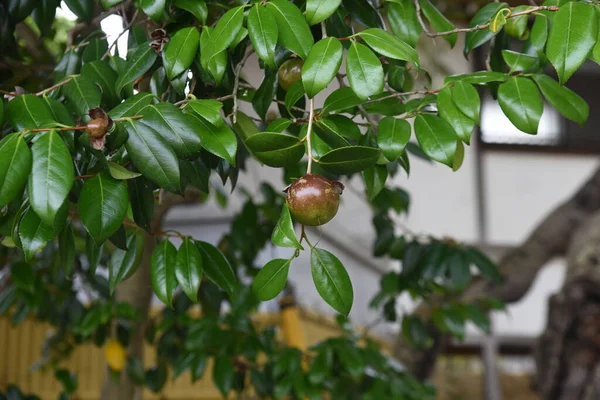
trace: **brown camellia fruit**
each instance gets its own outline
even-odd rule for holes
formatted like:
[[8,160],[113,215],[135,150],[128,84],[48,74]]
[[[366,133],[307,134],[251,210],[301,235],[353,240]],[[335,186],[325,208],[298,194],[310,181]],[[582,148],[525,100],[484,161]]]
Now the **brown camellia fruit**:
[[339,207],[340,197],[345,186],[339,182],[330,180],[322,175],[314,174],[307,174],[296,181],[285,190],[287,195],[286,202],[293,218],[298,222],[307,226],[317,226],[325,224],[335,216]]
[[292,85],[301,79],[301,72],[303,64],[302,60],[296,58],[292,58],[285,61],[280,67],[278,71],[278,80],[279,84],[283,89],[287,91]]

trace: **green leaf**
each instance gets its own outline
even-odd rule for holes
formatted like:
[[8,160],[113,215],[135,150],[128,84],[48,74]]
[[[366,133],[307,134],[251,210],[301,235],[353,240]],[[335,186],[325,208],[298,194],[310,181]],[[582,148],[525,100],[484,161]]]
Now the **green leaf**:
[[152,231],[152,220],[154,208],[154,197],[152,185],[145,177],[142,176],[128,181],[129,196],[130,200],[133,218],[136,224],[148,232]]
[[[429,22],[434,30],[437,32],[444,32],[453,30],[455,27],[431,2],[430,0],[419,0],[419,3],[424,16]],[[442,36],[450,45],[452,48],[456,44],[457,34]]]
[[[41,0],[36,3],[40,4],[35,8],[31,14],[33,20],[40,30],[42,36],[47,36],[52,27],[54,21],[56,16],[56,9],[59,4],[59,0]],[[30,4],[34,4],[37,2],[31,1]],[[24,16],[26,16],[30,13],[28,13]]]
[[67,77],[73,75],[79,74],[81,66],[81,57],[80,53],[75,50],[69,50],[64,54],[59,62],[56,66],[54,70],[54,82],[57,83],[63,81]]
[[47,104],[39,97],[32,95],[26,94],[18,96],[9,102],[7,106],[7,112],[8,120],[15,130],[23,130],[39,128],[54,120],[52,112]]
[[478,72],[467,74],[454,75],[446,77],[445,82],[447,84],[454,83],[460,81],[467,83],[479,85],[484,85],[491,82],[502,82],[506,81],[509,77],[509,75],[500,72],[486,71],[478,71]]
[[521,53],[516,52],[511,50],[502,50],[502,56],[504,60],[509,67],[511,72],[524,71],[529,71],[537,69],[539,66],[539,60],[537,57]]
[[129,136],[125,146],[134,164],[138,169],[142,173],[162,188],[172,192],[181,192],[179,164],[178,160],[173,150],[156,131],[143,123],[131,121],[126,121],[125,126]]
[[318,161],[319,165],[328,172],[338,175],[356,173],[368,168],[376,163],[381,154],[380,150],[375,148],[360,146],[349,146],[335,149],[322,156]]
[[201,139],[202,147],[213,154],[224,159],[232,165],[236,166],[236,157],[238,144],[235,133],[222,121],[216,125],[212,124],[196,114],[190,113],[185,115],[194,122],[194,124],[201,128],[198,132]]
[[71,224],[67,223],[64,228],[60,234],[58,239],[59,251],[59,257],[61,266],[66,275],[70,275],[74,265],[76,257],[77,257],[76,253],[74,237]]
[[78,211],[84,226],[90,235],[99,246],[101,244],[118,230],[127,213],[129,202],[126,182],[115,179],[105,173],[98,173],[100,174],[86,180],[81,191],[78,204]]
[[375,54],[366,46],[353,41],[348,51],[346,61],[347,76],[350,86],[358,97],[363,100],[371,96],[376,95],[383,91],[384,83],[384,72],[381,63]]
[[399,38],[414,48],[415,48],[422,33],[422,28],[418,20],[415,7],[412,0],[394,0],[396,1],[386,3],[388,21],[392,32]]
[[343,52],[343,48],[340,42],[337,38],[328,37],[317,42],[311,49],[307,56],[302,68],[302,81],[307,95],[310,99],[327,87],[335,77],[339,70],[342,60]]
[[302,158],[305,152],[304,146],[300,139],[286,134],[269,132],[264,132],[253,135],[246,140],[246,144],[256,158],[263,163],[272,167],[281,167],[295,164]]
[[43,248],[49,240],[53,238],[55,235],[52,228],[42,222],[38,215],[34,211],[33,209],[28,209],[19,224],[18,232],[22,248],[27,262],[33,259],[35,253]]
[[166,4],[166,0],[138,0],[139,7],[141,7],[145,14],[149,16],[153,21],[159,22],[163,20]]
[[343,115],[335,114],[337,115],[330,115],[326,117],[319,120],[320,125],[329,125],[333,124],[338,130],[339,134],[347,138],[358,140],[363,136],[358,125],[351,119]]
[[314,283],[319,294],[330,306],[343,315],[348,315],[351,309],[353,301],[353,290],[350,278],[345,268],[339,260],[331,253],[325,250],[317,248],[312,248],[311,253],[311,270]]
[[113,119],[137,116],[143,108],[150,104],[155,100],[155,96],[150,93],[145,92],[141,92],[127,99],[107,113]]
[[460,81],[455,83],[451,88],[452,99],[457,108],[466,116],[477,123],[479,123],[480,117],[480,99],[477,91],[471,84]]
[[174,5],[179,8],[183,9],[191,13],[203,24],[205,23],[208,15],[208,11],[206,3],[204,0],[175,0]]
[[[469,53],[474,49],[482,45],[494,37],[497,34],[489,29],[480,29],[466,34],[464,48],[463,52],[466,57]],[[494,2],[485,5],[477,12],[469,24],[469,28],[489,23],[493,16],[501,9],[508,7],[507,3],[498,3]]]
[[276,297],[284,288],[287,281],[290,264],[292,259],[273,259],[263,266],[255,277],[252,283],[252,290],[256,296],[261,301],[267,301]]
[[448,166],[452,167],[457,144],[457,138],[456,134],[452,128],[446,121],[439,117],[427,114],[419,114],[415,119],[414,125],[415,135],[423,152],[432,159]]
[[200,35],[198,31],[195,27],[182,28],[174,34],[164,48],[162,54],[163,60],[163,64],[169,80],[175,79],[179,74],[188,69],[194,60],[199,47]]
[[399,158],[404,151],[405,147],[409,140],[411,135],[411,125],[405,120],[392,117],[385,117],[379,123],[378,128],[377,145],[381,148],[386,159],[391,162]]
[[266,132],[270,132],[281,133],[285,131],[292,123],[293,122],[289,119],[285,118],[279,118],[270,123],[265,130]]
[[201,241],[195,241],[196,245],[200,251],[202,256],[204,273],[210,280],[231,295],[233,294],[236,286],[236,278],[233,270],[227,259],[219,249],[209,243]]
[[275,70],[267,70],[260,86],[255,93],[252,99],[252,105],[257,114],[262,120],[266,120],[266,116],[277,91],[278,75]]
[[320,138],[332,148],[346,147],[351,145],[341,134],[341,129],[330,119],[320,119],[314,124],[315,131]]
[[[179,108],[170,103],[161,103],[145,107],[141,112],[144,117],[141,122],[150,127],[161,135],[165,142],[169,144],[175,151],[178,156],[188,158],[198,156],[202,149],[201,137],[199,133],[203,130],[201,126],[197,124],[193,120],[186,117]],[[219,119],[221,118],[219,113]]]
[[360,32],[358,34],[370,47],[378,53],[389,58],[411,62],[418,67],[419,65],[419,58],[416,50],[405,42],[382,29],[378,28],[371,28]]
[[9,203],[21,193],[24,186],[31,171],[32,163],[32,155],[31,151],[24,140],[22,135],[18,133],[14,133],[6,136],[0,142],[0,207],[3,207]]
[[88,63],[93,61],[100,60],[108,50],[108,42],[104,39],[92,39],[89,43],[84,49],[82,56],[83,63]]
[[172,308],[172,301],[173,295],[177,287],[177,279],[175,273],[177,250],[169,240],[165,240],[157,246],[152,253],[150,268],[151,281],[154,292],[161,301],[168,306]]
[[289,113],[291,111],[293,106],[302,98],[305,96],[305,91],[304,86],[302,80],[296,82],[289,87],[285,96],[285,106]]
[[141,176],[141,173],[131,171],[117,163],[108,160],[109,172],[111,177],[118,180],[127,180],[135,178]]
[[306,5],[306,10],[305,15],[306,19],[310,25],[314,25],[319,23],[325,20],[333,14],[337,10],[341,3],[341,0],[307,0]]
[[278,34],[278,29],[276,20],[272,13],[260,4],[253,6],[248,14],[247,23],[250,40],[255,51],[259,58],[272,68],[276,68],[275,55],[275,49],[277,44]]
[[304,60],[314,43],[314,39],[306,20],[296,5],[286,0],[271,0],[266,5],[275,18],[279,32],[279,43],[284,47],[295,53]]
[[457,145],[455,153],[452,167],[453,171],[457,171],[462,166],[464,159],[464,151],[465,153],[463,142],[459,140],[457,143]]
[[450,124],[460,140],[469,145],[471,136],[471,135],[475,125],[475,122],[460,111],[455,104],[452,98],[451,89],[447,87],[438,92],[437,102],[439,115]]
[[543,110],[543,101],[539,91],[534,83],[530,80],[523,77],[514,77],[499,86],[498,93],[498,101],[501,108],[513,125],[523,132],[531,134],[536,134],[538,129],[539,123]]
[[495,33],[499,32],[507,23],[507,18],[511,13],[510,8],[502,8],[496,12],[490,21],[488,29],[492,32]]
[[233,386],[236,373],[234,364],[227,355],[220,355],[215,357],[215,360],[213,370],[213,381],[225,399],[231,390]]
[[[528,15],[522,15],[517,17],[511,18],[508,19],[505,26],[505,30],[507,34],[514,37],[522,40],[527,38],[527,31]],[[531,7],[524,5],[515,7],[511,9],[512,14],[519,12],[525,11]]]
[[548,102],[562,115],[566,118],[576,122],[582,126],[586,124],[589,114],[589,107],[585,100],[574,92],[567,88],[558,84],[555,80],[545,75],[538,75],[531,76],[538,86],[541,92]]
[[228,48],[233,42],[242,26],[244,18],[244,7],[240,5],[239,7],[235,7],[226,12],[218,21],[215,27],[211,32],[207,42],[203,45],[201,45],[200,56],[201,64],[204,69],[209,69],[209,61]]
[[323,107],[321,111],[321,115],[325,115],[331,112],[347,109],[358,105],[362,103],[362,100],[355,94],[353,89],[349,87],[342,87],[332,92],[326,99],[324,103]]
[[570,2],[560,7],[553,18],[546,48],[546,54],[549,60],[556,69],[559,79],[560,84],[564,84],[586,60],[592,51],[598,38],[598,19],[593,7],[582,3]]
[[473,263],[485,278],[493,282],[497,283],[501,282],[502,278],[500,274],[496,265],[484,254],[480,251],[472,247],[467,250],[467,257],[470,262]]
[[143,250],[138,246],[142,246],[138,241],[137,233],[130,234],[127,240],[127,250],[123,250],[119,248],[115,248],[109,261],[108,268],[109,275],[108,280],[110,293],[113,294],[118,284],[132,275],[138,269],[140,260],[139,253]]
[[369,201],[373,200],[381,191],[385,187],[385,183],[388,175],[388,171],[386,165],[375,165],[361,172],[365,183],[367,193],[367,197]]
[[94,82],[101,87],[103,99],[111,106],[120,103],[120,98],[116,92],[115,86],[118,76],[116,72],[110,67],[106,61],[98,60],[83,64],[81,71],[81,76],[89,81]]
[[175,272],[177,280],[179,283],[184,293],[196,304],[198,292],[201,282],[203,270],[203,266],[202,257],[198,249],[190,238],[186,237],[181,244],[176,256]]
[[71,156],[61,137],[53,130],[38,137],[32,147],[32,153],[33,161],[31,174],[29,175],[28,192],[31,206],[44,223],[50,226],[54,224],[55,216],[65,201],[74,181],[74,171]]
[[544,52],[549,32],[549,20],[546,16],[542,15],[538,15],[535,19],[533,24],[530,30],[529,38],[524,47],[528,49],[527,53],[532,53],[540,57],[545,57]]
[[94,4],[93,0],[65,0],[65,2],[71,11],[80,19],[88,21],[92,19],[94,11]]
[[104,245],[98,246],[97,247],[93,240],[88,234],[85,239],[85,251],[88,262],[89,273],[93,276],[95,275],[97,267],[101,260],[104,247]]
[[[216,54],[207,61],[207,68],[205,68],[214,79],[217,86],[221,84],[226,69],[228,56],[226,51],[224,50]],[[204,26],[200,38],[200,50],[207,48],[212,32],[211,28],[207,26]],[[187,75],[186,71],[175,80],[171,82],[173,86],[177,82],[175,87],[177,92],[178,93],[183,95],[186,85]]]
[[120,94],[122,89],[133,82],[138,78],[145,74],[152,66],[156,60],[157,55],[153,48],[148,45],[148,43],[143,43],[134,49],[130,50],[127,56],[126,64],[123,72],[119,76],[119,78],[116,83],[116,90],[117,94]]
[[86,115],[90,109],[99,107],[101,100],[101,92],[96,84],[83,76],[77,76],[79,77],[74,77],[63,87],[63,91],[71,107],[75,110],[78,115],[82,116]]
[[343,6],[344,8],[352,18],[354,20],[358,22],[367,28],[372,28],[374,27],[383,28],[383,24],[381,20],[381,16],[378,10],[374,8],[368,0],[343,0]]
[[280,217],[275,228],[272,233],[271,240],[276,246],[294,248],[303,250],[303,247],[298,240],[295,234],[294,228],[290,213],[287,204],[283,204],[282,211]]
[[21,290],[31,293],[35,293],[35,275],[32,267],[25,263],[20,262],[10,265],[10,277],[15,287]]

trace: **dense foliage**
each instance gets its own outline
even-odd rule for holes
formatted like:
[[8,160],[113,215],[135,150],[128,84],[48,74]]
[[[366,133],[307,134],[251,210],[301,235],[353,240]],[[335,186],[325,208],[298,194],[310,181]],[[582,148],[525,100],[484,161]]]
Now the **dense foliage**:
[[[140,360],[130,356],[125,370],[134,382],[159,392],[168,378],[189,370],[194,380],[202,376],[207,360],[214,359],[213,380],[221,392],[254,393],[261,397],[319,398],[323,392],[350,398],[396,398],[421,399],[433,396],[432,388],[408,376],[381,354],[374,342],[356,335],[345,318],[352,308],[353,290],[347,271],[335,255],[312,244],[304,229],[297,235],[288,205],[279,190],[263,184],[261,199],[249,199],[218,246],[162,229],[154,213],[175,194],[205,202],[210,190],[223,205],[226,191],[210,177],[213,170],[234,191],[241,171],[253,158],[266,167],[280,168],[286,185],[308,172],[335,180],[361,173],[377,233],[373,254],[403,261],[401,271],[387,273],[372,304],[389,321],[396,321],[396,296],[407,291],[416,298],[440,297],[428,319],[404,315],[401,330],[411,344],[423,349],[430,345],[429,324],[461,338],[468,320],[487,330],[486,309],[501,306],[491,299],[466,304],[455,300],[476,273],[494,282],[502,279],[495,267],[478,249],[448,239],[399,234],[390,215],[408,212],[408,193],[385,182],[403,172],[410,174],[410,157],[419,156],[459,170],[474,127],[480,123],[480,92],[491,93],[513,125],[526,134],[537,134],[545,100],[566,118],[584,125],[589,112],[586,102],[564,85],[588,58],[600,63],[598,36],[599,6],[593,1],[548,0],[542,5],[511,6],[497,1],[481,7],[467,27],[458,29],[428,0],[237,1],[171,0],[65,0],[79,21],[71,26],[55,17],[58,0],[5,0],[0,3],[0,87],[5,98],[0,104],[0,191],[2,251],[0,311],[17,324],[30,314],[57,327],[44,357],[52,366],[86,340],[101,345],[111,337],[126,345],[141,311],[114,299],[120,283],[135,274],[144,259],[145,237],[155,237],[149,268],[154,294],[168,306],[147,330],[145,339],[156,346],[158,365],[145,371]],[[277,342],[273,328],[257,329],[250,315],[259,302],[276,298],[286,285],[287,275],[300,251],[310,251],[313,280],[322,299],[339,313],[344,335],[319,344],[305,353]],[[441,87],[413,87],[428,78],[415,49],[420,38],[443,37],[451,48],[464,33],[464,55],[480,49],[486,54],[486,70],[447,77]],[[126,55],[109,45],[98,23],[112,13],[122,16],[129,43]],[[268,243],[294,249],[291,259],[274,259],[261,268],[254,263],[258,253]],[[244,79],[244,64],[255,53],[265,77],[257,88]],[[65,399],[77,387],[72,374],[59,369]],[[313,98],[330,85],[337,87],[318,109]],[[240,112],[240,103],[251,103],[255,114]],[[201,303],[202,317],[188,311],[193,303]],[[546,74],[551,64],[559,81]],[[177,249],[169,238],[182,242]]]

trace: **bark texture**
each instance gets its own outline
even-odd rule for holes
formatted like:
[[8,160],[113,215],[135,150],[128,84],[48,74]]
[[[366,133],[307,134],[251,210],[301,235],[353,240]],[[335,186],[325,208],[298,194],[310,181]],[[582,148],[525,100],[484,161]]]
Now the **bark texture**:
[[[116,299],[120,302],[126,302],[134,306],[140,315],[140,319],[134,324],[131,339],[127,351],[129,355],[143,360],[144,336],[149,308],[153,292],[151,284],[150,271],[150,263],[152,254],[157,242],[156,236],[145,232],[144,239],[144,250],[140,266],[133,276],[119,285],[116,291]],[[119,381],[115,382],[108,378],[108,374],[102,389],[101,400],[142,400],[142,390],[132,382],[127,375],[126,370],[123,370]],[[172,194],[166,194],[155,207],[152,223],[152,232],[161,232],[164,218],[169,210],[178,205],[197,202],[200,198],[200,192],[193,190],[187,190],[184,197]]]
[[[464,293],[461,300],[466,301],[472,301],[479,298],[492,296],[509,303],[518,301],[526,294],[540,269],[552,258],[566,253],[569,242],[581,226],[600,210],[600,167],[571,198],[552,211],[532,232],[523,244],[511,250],[499,260],[498,265],[504,280],[501,284],[493,285],[483,280],[476,280]],[[432,348],[425,351],[420,351],[413,348],[400,335],[395,343],[394,352],[395,357],[407,367],[413,374],[423,379],[429,377],[433,370],[436,358],[446,339],[438,332],[434,332],[434,339],[436,343]],[[424,303],[416,312],[423,315],[428,314],[429,310],[428,305]],[[445,299],[434,299],[432,303],[443,301]]]

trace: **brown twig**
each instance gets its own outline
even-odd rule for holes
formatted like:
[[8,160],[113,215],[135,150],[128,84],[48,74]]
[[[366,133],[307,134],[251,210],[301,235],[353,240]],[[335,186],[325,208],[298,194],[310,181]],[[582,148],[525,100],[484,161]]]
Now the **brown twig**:
[[72,80],[75,76],[71,76],[66,79],[58,83],[35,94],[35,96],[41,96],[58,88],[66,84]]
[[52,128],[38,128],[27,130],[30,132],[38,132],[57,131],[69,131],[74,130],[72,131],[79,130],[83,130],[87,129],[87,126],[76,126],[72,127]]
[[121,32],[109,47],[105,53],[102,57],[101,60],[105,60],[110,54],[111,50],[117,45],[118,41],[131,27],[135,22],[138,15],[139,10],[137,8],[131,20],[127,22],[124,26],[123,30]]
[[237,121],[237,116],[236,116],[238,109],[238,96],[237,94],[239,87],[241,72],[242,69],[248,59],[253,52],[251,47],[247,47],[246,51],[244,56],[237,65],[234,74],[235,78],[234,79],[234,84],[232,93],[233,97],[233,105],[231,113],[232,121],[235,124]]

